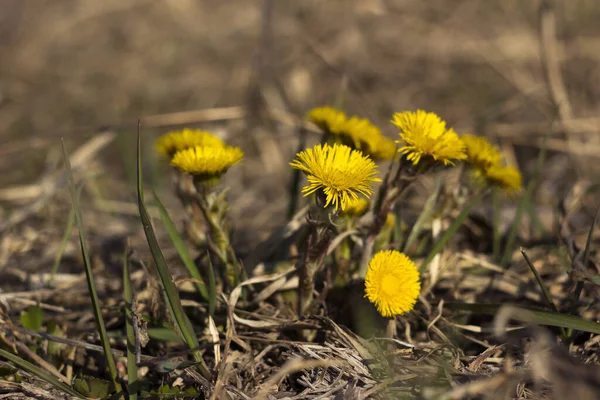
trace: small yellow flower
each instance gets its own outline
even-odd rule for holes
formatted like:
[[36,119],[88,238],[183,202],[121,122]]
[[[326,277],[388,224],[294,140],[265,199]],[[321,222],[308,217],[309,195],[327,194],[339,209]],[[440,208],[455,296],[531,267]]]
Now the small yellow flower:
[[345,113],[332,107],[326,106],[315,108],[308,113],[307,118],[325,132],[332,133],[340,128],[338,127],[346,121],[346,117]]
[[395,226],[396,222],[396,217],[394,213],[391,212],[387,214],[386,219],[384,225],[384,227],[389,228],[391,228]]
[[422,158],[426,157],[441,162],[445,165],[453,165],[455,160],[461,160],[466,158],[465,150],[465,146],[453,129],[446,129],[446,123],[435,114],[421,110],[417,110],[417,112],[409,112],[395,113],[391,122],[401,129],[400,135],[401,140],[396,142],[405,144],[398,150],[401,154],[406,155],[408,160],[412,161],[413,165],[417,165]]
[[370,149],[369,154],[376,160],[392,160],[397,153],[397,147],[396,143],[392,140],[382,135],[375,143],[374,149]]
[[325,207],[331,204],[337,209],[345,210],[351,199],[357,199],[359,193],[368,198],[373,192],[371,186],[372,182],[382,181],[375,176],[377,172],[377,166],[372,160],[359,151],[353,150],[348,146],[337,144],[332,145],[315,145],[313,149],[307,149],[297,154],[297,159],[290,163],[293,168],[301,170],[307,175],[309,184],[303,188],[302,192],[307,196],[321,190],[326,197]]
[[507,166],[497,163],[484,170],[483,176],[490,185],[496,187],[510,195],[518,193],[522,188],[522,178],[519,170],[513,167]]
[[176,131],[170,132],[162,136],[157,140],[156,147],[159,152],[170,158],[178,151],[198,146],[203,147],[224,147],[225,143],[218,137],[208,132],[194,129],[184,129],[181,131]]
[[468,134],[460,136],[465,145],[468,162],[472,165],[477,168],[485,169],[500,162],[502,156],[497,147],[492,145],[486,138]]
[[338,126],[337,130],[332,132],[342,138],[342,143],[350,145],[377,160],[392,159],[396,152],[396,146],[393,141],[383,136],[379,128],[368,119],[353,116]]
[[241,160],[243,156],[243,152],[240,148],[227,146],[219,147],[205,147],[198,146],[186,149],[176,152],[172,159],[171,164],[180,170],[195,175],[211,177],[219,176],[228,170],[227,169]]
[[375,254],[369,264],[365,279],[365,295],[376,307],[382,316],[387,317],[391,317],[409,312],[413,309],[420,292],[421,287],[419,273],[417,268],[413,261],[404,254],[396,250],[384,250]]
[[368,119],[355,116],[348,118],[345,113],[331,107],[320,107],[312,110],[308,113],[308,118],[332,138],[333,138],[335,143],[343,144],[360,151],[376,160],[388,160],[393,158],[396,152],[396,146],[394,142],[382,135],[380,129]]
[[353,216],[360,216],[366,213],[367,210],[369,209],[370,203],[367,199],[361,197],[356,199],[350,199],[343,213],[344,215]]

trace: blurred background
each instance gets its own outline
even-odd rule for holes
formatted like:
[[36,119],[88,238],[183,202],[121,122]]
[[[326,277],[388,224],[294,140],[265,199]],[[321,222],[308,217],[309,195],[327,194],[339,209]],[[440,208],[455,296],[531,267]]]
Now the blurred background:
[[[285,219],[291,170],[286,166],[297,150],[300,120],[312,106],[341,103],[346,111],[373,119],[390,138],[398,134],[389,121],[393,112],[421,108],[438,113],[460,133],[470,132],[490,137],[510,155],[509,163],[519,166],[527,180],[545,136],[550,153],[542,173],[546,179],[538,191],[538,199],[563,198],[578,179],[594,180],[600,148],[598,105],[600,90],[600,2],[593,0],[547,1],[498,0],[303,0],[169,0],[159,1],[137,0],[1,0],[0,5],[0,188],[5,188],[0,199],[6,217],[12,207],[26,204],[40,194],[26,190],[60,162],[60,137],[64,138],[72,151],[99,134],[111,132],[108,145],[92,157],[100,184],[91,186],[103,200],[128,201],[132,199],[131,173],[135,160],[134,140],[136,118],[142,118],[148,180],[156,184],[164,180],[164,165],[154,162],[153,141],[157,135],[182,126],[210,129],[246,150],[246,162],[229,175],[235,219],[249,218],[249,225],[265,231]],[[257,240],[253,227],[247,237]],[[309,141],[318,140],[318,135],[309,134]]]

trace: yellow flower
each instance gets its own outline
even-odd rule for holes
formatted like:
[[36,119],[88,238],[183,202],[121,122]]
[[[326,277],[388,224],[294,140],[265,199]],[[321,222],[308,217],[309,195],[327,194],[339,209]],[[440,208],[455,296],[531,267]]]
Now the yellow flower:
[[377,160],[392,159],[396,152],[396,146],[394,142],[382,135],[380,129],[375,125],[371,123],[369,119],[353,116],[340,125],[332,133],[338,135],[341,139],[342,143],[350,145]]
[[411,311],[413,309],[420,292],[421,287],[419,273],[416,266],[413,261],[404,254],[395,250],[385,250],[375,254],[369,264],[365,279],[365,295],[376,307],[382,316],[387,317],[391,317]]
[[346,117],[345,113],[336,109],[332,107],[326,106],[314,108],[307,115],[308,119],[324,131],[331,133],[335,130],[339,129],[339,126],[346,121]]
[[382,135],[375,143],[374,149],[369,149],[369,154],[376,160],[388,160],[393,159],[397,152],[397,146],[395,142]]
[[218,137],[208,132],[194,129],[185,129],[183,130],[170,132],[162,136],[157,140],[156,147],[159,152],[171,158],[178,151],[197,146],[204,147],[224,147],[225,143]]
[[422,158],[426,157],[444,163],[444,165],[453,164],[453,160],[461,160],[466,158],[465,150],[465,146],[453,129],[446,129],[446,123],[435,114],[421,110],[417,110],[417,112],[409,112],[395,113],[391,122],[401,129],[400,136],[402,140],[396,142],[405,144],[398,150],[401,154],[406,155],[408,160],[412,161],[413,165],[417,165]]
[[466,149],[467,159],[470,164],[477,168],[485,169],[500,162],[502,156],[497,147],[492,145],[486,138],[468,134],[466,134],[461,136],[461,137]]
[[522,188],[522,178],[519,170],[513,167],[507,166],[497,163],[486,169],[485,169],[483,174],[488,184],[497,187],[508,194],[517,194]]
[[180,170],[191,174],[210,177],[219,176],[225,172],[233,165],[241,160],[243,156],[243,152],[240,148],[227,146],[219,147],[205,147],[198,146],[186,149],[176,152],[172,159],[171,164]]
[[395,226],[396,222],[396,217],[394,213],[391,212],[387,214],[386,219],[384,225],[384,227],[389,228],[391,228]]
[[396,146],[394,142],[382,135],[380,129],[368,119],[355,116],[348,118],[345,113],[331,107],[321,107],[311,110],[308,115],[308,118],[333,138],[335,142],[349,146],[360,151],[376,160],[385,160],[392,159],[396,152]]
[[290,163],[293,168],[301,170],[307,175],[309,184],[303,188],[304,197],[321,190],[326,197],[325,208],[330,204],[334,205],[336,210],[340,208],[345,211],[351,199],[357,199],[359,193],[368,198],[373,192],[371,186],[372,182],[382,181],[375,176],[377,172],[377,166],[372,160],[359,151],[353,150],[348,146],[337,144],[332,145],[315,145],[313,149],[307,149],[297,154],[297,159]]
[[366,213],[367,210],[369,209],[370,203],[367,199],[361,197],[356,199],[350,199],[344,211],[344,214],[350,216],[360,216]]

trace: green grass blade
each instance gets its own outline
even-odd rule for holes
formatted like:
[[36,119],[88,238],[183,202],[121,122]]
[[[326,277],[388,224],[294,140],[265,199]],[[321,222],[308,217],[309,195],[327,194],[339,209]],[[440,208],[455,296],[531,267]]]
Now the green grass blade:
[[[51,276],[49,282],[51,283],[54,279],[59,267],[70,236],[71,234],[75,219],[75,211],[73,207],[71,207],[67,219],[67,224],[56,255],[51,271]],[[81,186],[77,192],[77,196],[79,199],[81,191]]]
[[438,178],[434,191],[429,197],[426,202],[424,207],[411,231],[402,251],[407,254],[407,253],[411,248],[414,244],[418,236],[422,230],[425,223],[432,215],[434,211],[436,203],[441,192],[442,184],[442,179]]
[[493,233],[492,254],[492,258],[494,262],[498,262],[500,257],[501,238],[500,225],[501,212],[500,207],[500,196],[497,189],[492,189],[492,225]]
[[536,184],[544,162],[546,153],[546,138],[544,142],[537,160],[535,170],[531,180],[527,186],[517,209],[515,217],[512,222],[510,231],[509,232],[507,242],[500,264],[503,267],[507,265],[510,260],[512,253],[512,249],[514,248],[517,236],[518,230],[520,228],[522,215],[526,208]]
[[465,206],[461,212],[448,229],[436,243],[433,248],[429,253],[427,257],[420,266],[419,270],[420,274],[424,272],[426,268],[436,255],[443,249],[446,244],[466,219],[475,205],[484,198],[487,191],[482,191],[468,203]]
[[583,255],[583,263],[584,267],[588,265],[587,264],[589,260],[589,254],[590,254],[592,238],[596,223],[600,210],[600,200],[597,205],[589,232],[587,237],[586,244]]
[[[138,120],[137,149],[137,186],[138,204],[140,216],[144,231],[154,262],[157,274],[160,279],[163,292],[167,307],[176,325],[176,330],[180,333],[187,344],[191,349],[198,349],[199,343],[192,326],[184,311],[178,292],[166,262],[155,235],[149,214],[144,203],[142,176],[141,151],[140,125]],[[205,378],[210,379],[210,373],[202,358],[200,351],[196,350],[193,357],[199,362],[199,371]]]
[[546,286],[543,282],[537,270],[533,265],[531,261],[523,248],[520,249],[520,250],[523,257],[533,273],[536,280],[542,291],[544,297],[547,302],[554,311],[558,313],[558,309],[553,300]]
[[78,198],[69,158],[64,141],[62,141],[62,148],[64,161],[66,169],[67,179],[74,210],[75,219],[79,232],[79,236],[86,276],[87,283],[94,314],[107,364],[116,392],[121,392],[121,387],[117,381],[118,375],[117,369],[104,322],[98,296],[96,291],[92,268],[83,233],[83,225],[81,213],[78,204]]
[[191,277],[195,279],[195,286],[202,297],[207,300],[209,299],[207,290],[202,277],[182,238],[169,215],[166,209],[156,193],[153,190],[153,195],[156,201],[161,219],[165,227],[174,246],[177,250],[180,257]]
[[137,345],[133,317],[133,292],[131,280],[129,260],[129,244],[127,244],[124,255],[123,264],[123,276],[124,294],[125,306],[126,326],[127,348],[127,367],[128,383],[127,381],[129,398],[131,400],[137,400],[139,388],[136,351]]
[[501,307],[508,305],[522,311],[521,313],[516,313],[510,317],[522,322],[539,324],[540,325],[552,326],[583,331],[593,333],[600,334],[600,324],[575,316],[563,314],[551,311],[545,311],[507,304],[487,303],[475,303],[445,302],[445,307],[454,310],[462,310],[482,314],[491,315],[495,315]]
[[596,284],[596,285],[600,285],[600,275],[596,275],[598,276],[594,276],[590,278],[590,281]]
[[10,361],[23,370],[52,385],[57,389],[77,398],[83,399],[86,397],[77,392],[69,386],[59,380],[53,375],[42,369],[23,359],[18,356],[1,349],[0,350],[0,357]]

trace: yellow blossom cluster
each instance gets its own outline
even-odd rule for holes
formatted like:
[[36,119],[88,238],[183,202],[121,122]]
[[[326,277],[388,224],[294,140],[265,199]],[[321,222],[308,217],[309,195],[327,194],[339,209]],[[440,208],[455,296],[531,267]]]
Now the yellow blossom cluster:
[[194,129],[182,129],[184,130],[170,132],[162,136],[157,140],[156,147],[158,151],[166,156],[170,159],[171,164],[181,171],[196,176],[210,178],[218,177],[243,158],[243,151],[239,148],[226,145],[220,138],[208,132]]
[[467,158],[467,162],[472,168],[473,175],[477,181],[490,186],[495,187],[510,195],[519,192],[522,187],[522,178],[518,169],[510,166],[505,166],[502,162],[502,154],[498,148],[490,143],[487,139],[476,135],[465,134],[461,138],[466,148]]
[[393,158],[396,153],[396,146],[394,142],[383,135],[378,127],[368,119],[355,116],[348,118],[345,113],[332,107],[325,106],[312,109],[308,114],[308,119],[333,138],[336,143],[344,144],[358,150],[376,160],[388,160]]

